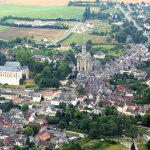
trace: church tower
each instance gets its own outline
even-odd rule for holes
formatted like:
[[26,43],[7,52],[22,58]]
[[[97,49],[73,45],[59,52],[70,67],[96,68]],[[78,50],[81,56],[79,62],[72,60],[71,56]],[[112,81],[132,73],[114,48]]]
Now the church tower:
[[77,60],[77,70],[80,72],[84,71],[87,72],[91,72],[92,70],[93,65],[92,64],[92,58],[90,53],[86,51],[86,46],[84,43],[82,46],[82,52],[78,55]]

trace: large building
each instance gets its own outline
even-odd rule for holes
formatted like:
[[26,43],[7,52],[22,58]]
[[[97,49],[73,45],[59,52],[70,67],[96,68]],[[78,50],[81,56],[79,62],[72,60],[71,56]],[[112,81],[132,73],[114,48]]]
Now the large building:
[[20,63],[16,62],[6,62],[4,66],[0,66],[0,84],[16,85],[19,85],[20,83],[20,78],[21,80],[24,76],[27,80],[29,77],[29,70],[27,66],[21,66]]
[[86,45],[83,45],[82,47],[82,51],[79,55],[78,53],[77,62],[77,70],[80,72],[84,71],[87,72],[91,72],[93,67],[93,61],[90,53],[86,51]]

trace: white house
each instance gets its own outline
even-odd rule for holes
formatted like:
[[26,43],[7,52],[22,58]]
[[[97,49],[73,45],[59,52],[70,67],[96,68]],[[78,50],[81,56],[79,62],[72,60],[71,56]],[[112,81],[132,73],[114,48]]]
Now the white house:
[[103,52],[99,51],[94,55],[94,58],[99,59],[104,59],[105,58],[105,54]]
[[33,93],[33,102],[40,102],[42,98],[42,94],[40,93]]
[[56,113],[55,106],[51,104],[47,106],[49,107],[46,108],[46,113],[52,114],[55,115]]
[[0,66],[0,84],[16,85],[19,85],[20,83],[20,79],[23,79],[21,78],[26,77],[27,80],[29,77],[29,71],[28,66],[21,66],[19,62],[6,62],[4,66]]

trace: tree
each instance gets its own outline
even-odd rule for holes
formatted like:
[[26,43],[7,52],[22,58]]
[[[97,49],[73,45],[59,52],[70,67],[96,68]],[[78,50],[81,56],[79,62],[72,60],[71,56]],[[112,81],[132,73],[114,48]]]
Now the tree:
[[27,105],[23,105],[21,109],[23,112],[27,112],[29,110],[29,106]]
[[57,75],[58,79],[63,80],[67,77],[70,72],[71,74],[71,68],[69,67],[69,63],[66,61],[61,61],[58,65],[57,71]]
[[105,115],[117,115],[118,114],[117,109],[113,106],[107,106],[105,110]]
[[65,146],[61,149],[64,150],[81,150],[81,147],[79,143],[75,143],[73,142],[67,145],[63,145]]
[[10,109],[14,106],[12,101],[4,103],[3,108],[2,108],[4,112],[6,112],[10,111]]
[[90,18],[90,6],[86,6],[85,8],[84,17],[86,19]]
[[78,93],[82,95],[83,93],[83,95],[86,94],[85,88],[81,86],[81,88],[80,86],[77,90]]
[[6,59],[4,55],[0,52],[0,65],[4,65],[6,61]]
[[25,128],[23,133],[27,136],[30,136],[34,134],[33,128],[31,127],[27,127]]
[[128,130],[128,136],[131,137],[132,141],[134,141],[132,140],[138,136],[138,129],[136,125],[132,125]]
[[57,126],[59,127],[57,128],[64,129],[67,127],[67,123],[64,121],[60,121]]
[[49,122],[47,123],[51,125],[52,124],[58,124],[59,120],[59,118],[58,117],[50,116],[46,116],[46,120]]
[[132,143],[131,148],[131,150],[136,150],[134,143]]
[[115,39],[120,43],[125,43],[127,38],[127,36],[124,32],[120,32],[116,34]]
[[20,65],[28,65],[31,59],[31,56],[29,51],[23,50],[19,50],[18,52],[17,50],[16,56],[16,60],[22,64]]
[[148,127],[150,127],[150,114],[147,114],[143,116],[142,119],[142,125]]
[[60,108],[64,110],[66,109],[66,103],[62,102],[59,104],[59,108]]

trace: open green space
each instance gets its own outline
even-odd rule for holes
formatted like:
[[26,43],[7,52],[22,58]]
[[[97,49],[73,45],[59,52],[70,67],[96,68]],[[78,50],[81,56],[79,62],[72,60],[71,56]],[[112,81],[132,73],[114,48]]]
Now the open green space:
[[128,149],[124,146],[120,144],[110,144],[106,142],[103,142],[97,139],[93,140],[85,139],[81,139],[80,141],[79,139],[79,143],[83,149],[84,148],[85,148],[93,150],[126,150]]
[[137,145],[138,149],[139,150],[148,150],[148,149],[145,144],[139,144]]
[[108,8],[110,9],[107,9],[101,12],[106,13],[120,13],[118,9],[112,8]]
[[0,5],[0,18],[1,18],[5,16],[25,17],[35,18],[48,19],[53,19],[60,18],[67,19],[74,18],[78,19],[82,18],[82,16],[84,12],[84,8],[75,7],[59,6],[28,6],[10,5]]
[[95,24],[96,24],[97,27],[92,31],[100,33],[101,32],[107,32],[105,31],[110,32],[111,32],[111,26],[108,22],[108,21],[103,20],[105,21],[101,20],[95,20],[91,21]]
[[74,33],[72,35],[62,42],[63,43],[69,44],[75,42],[76,43],[80,43],[80,44],[84,42],[88,42],[86,41],[90,40],[94,43],[107,43],[107,36],[103,36],[91,35],[91,34],[87,32],[82,34]]
[[8,28],[10,27],[5,26],[1,26],[0,24],[0,31],[2,31]]
[[98,47],[109,50],[115,47],[115,45],[93,45],[93,48],[100,48]]

